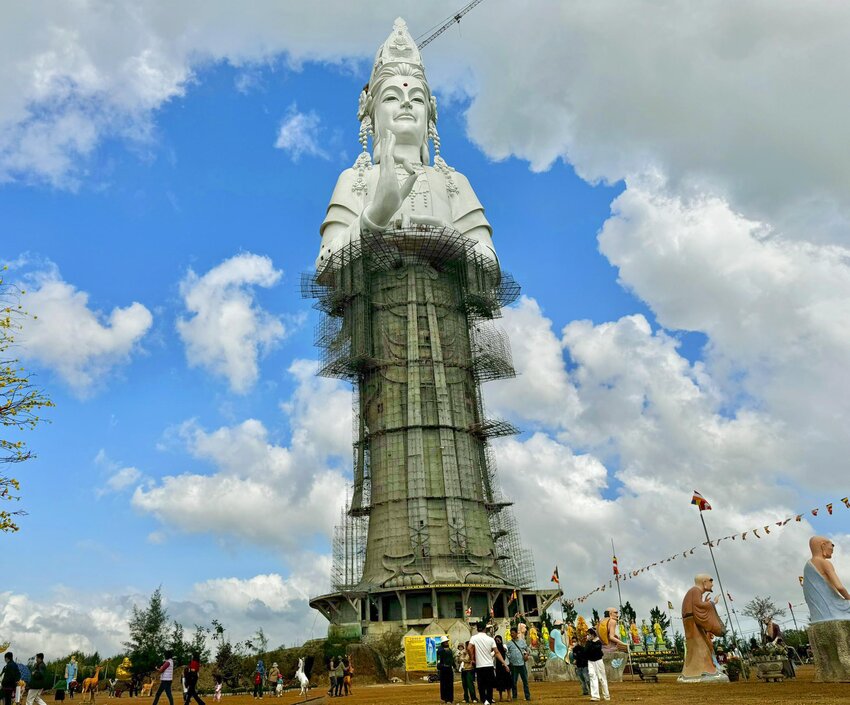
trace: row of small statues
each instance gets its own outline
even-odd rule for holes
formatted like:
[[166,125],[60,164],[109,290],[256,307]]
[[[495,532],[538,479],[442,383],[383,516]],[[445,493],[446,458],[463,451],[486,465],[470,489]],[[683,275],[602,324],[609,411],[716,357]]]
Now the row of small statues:
[[[585,640],[589,626],[585,618],[579,615],[574,624],[569,622],[565,624],[560,620],[555,621],[551,631],[544,623],[539,630],[535,625],[529,626],[521,621],[517,626],[519,638],[525,640],[534,652],[542,652],[543,661],[551,657],[566,659],[569,647],[574,638],[582,644]],[[651,629],[644,619],[639,627],[634,619],[627,628],[623,623],[618,623],[618,631],[622,642],[636,646],[642,646],[647,650],[668,648],[664,630],[656,620]],[[498,630],[504,632],[504,640],[509,642],[511,624],[505,619]],[[599,624],[594,622],[594,627],[598,630]]]

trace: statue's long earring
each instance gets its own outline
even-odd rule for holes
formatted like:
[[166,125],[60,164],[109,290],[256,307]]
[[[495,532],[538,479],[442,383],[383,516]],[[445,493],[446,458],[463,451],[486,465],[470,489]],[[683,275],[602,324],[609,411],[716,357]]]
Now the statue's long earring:
[[434,147],[434,168],[445,175],[447,191],[450,195],[457,194],[459,191],[452,177],[453,169],[450,168],[441,155],[440,148],[440,139],[435,122],[430,121],[428,129],[429,137],[433,143]]
[[357,177],[353,186],[354,192],[366,192],[366,187],[365,174],[366,170],[372,166],[372,161],[368,146],[369,136],[373,135],[371,117],[367,115],[363,119],[360,126],[359,139],[362,149],[355,162],[354,167],[357,172]]

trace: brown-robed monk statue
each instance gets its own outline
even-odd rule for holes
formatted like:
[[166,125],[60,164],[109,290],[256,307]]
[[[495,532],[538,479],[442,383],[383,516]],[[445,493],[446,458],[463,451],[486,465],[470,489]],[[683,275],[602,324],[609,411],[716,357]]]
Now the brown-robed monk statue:
[[694,580],[694,586],[685,595],[682,606],[682,614],[686,644],[686,654],[680,682],[728,681],[727,676],[717,666],[713,656],[712,636],[722,636],[726,630],[715,608],[720,596],[712,600],[702,595],[713,590],[713,578],[706,574],[698,574]]

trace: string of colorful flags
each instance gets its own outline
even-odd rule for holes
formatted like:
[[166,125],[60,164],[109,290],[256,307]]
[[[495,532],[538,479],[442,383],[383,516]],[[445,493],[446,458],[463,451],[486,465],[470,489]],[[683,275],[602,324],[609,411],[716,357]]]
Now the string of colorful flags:
[[[615,581],[619,580],[623,581],[633,579],[646,572],[660,565],[693,555],[699,546],[694,546],[654,562],[638,569],[627,571],[620,571],[616,557],[613,560],[613,573],[615,577],[603,583],[584,595],[568,600],[572,602],[583,603],[593,595],[615,587]],[[702,546],[716,547],[723,541],[730,540],[734,541],[738,539],[745,541],[752,538],[761,539],[792,522],[801,522],[803,517],[808,514],[817,517],[823,507],[816,507],[807,512],[796,514],[781,520],[757,528],[744,531],[703,542]],[[833,515],[834,507],[839,503],[843,503],[846,508],[850,510],[850,497],[845,497],[836,502],[831,502],[824,505],[827,515]],[[696,491],[692,503],[698,506],[701,511],[710,510],[712,506]]]

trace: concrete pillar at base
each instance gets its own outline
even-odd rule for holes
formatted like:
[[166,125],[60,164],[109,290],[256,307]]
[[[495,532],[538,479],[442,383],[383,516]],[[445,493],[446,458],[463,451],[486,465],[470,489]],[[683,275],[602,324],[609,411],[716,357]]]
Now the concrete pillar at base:
[[850,682],[850,620],[831,620],[811,624],[807,629],[815,660],[815,682]]

